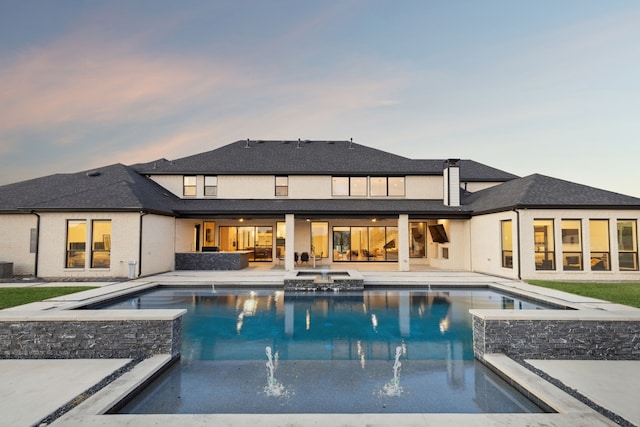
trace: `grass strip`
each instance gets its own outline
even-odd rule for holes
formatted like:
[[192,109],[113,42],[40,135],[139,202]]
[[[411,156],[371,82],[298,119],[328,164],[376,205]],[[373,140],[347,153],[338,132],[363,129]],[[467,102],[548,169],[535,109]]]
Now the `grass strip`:
[[4,288],[0,288],[0,309],[8,308],[61,296],[96,288],[92,286],[70,286],[68,287],[26,287]]
[[640,308],[640,283],[587,283],[567,282],[545,281],[531,280],[527,282],[533,285],[554,289],[583,296],[605,300],[615,303],[627,305]]

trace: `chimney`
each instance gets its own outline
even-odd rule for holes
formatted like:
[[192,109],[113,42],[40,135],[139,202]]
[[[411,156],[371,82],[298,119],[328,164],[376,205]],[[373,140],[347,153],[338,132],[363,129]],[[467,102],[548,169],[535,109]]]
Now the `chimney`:
[[444,197],[443,199],[444,205],[449,206],[456,207],[460,206],[460,180],[459,165],[460,159],[448,159],[445,163],[443,172],[444,192],[443,191]]

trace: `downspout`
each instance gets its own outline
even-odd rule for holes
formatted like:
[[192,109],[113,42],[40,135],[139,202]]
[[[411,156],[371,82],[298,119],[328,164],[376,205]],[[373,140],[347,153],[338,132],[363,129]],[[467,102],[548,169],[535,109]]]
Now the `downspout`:
[[142,262],[143,240],[143,217],[147,215],[148,213],[149,212],[140,211],[139,224],[139,235],[138,268],[138,277],[140,277],[142,273]]
[[518,242],[517,247],[518,251],[517,268],[517,276],[518,280],[522,280],[521,275],[521,246],[520,223],[520,214],[519,210],[514,208],[514,212],[516,213],[516,226],[517,240]]
[[36,278],[38,277],[38,273],[39,251],[39,246],[40,226],[40,222],[41,218],[39,214],[34,211],[31,211],[31,214],[35,215],[37,218],[36,230],[35,243],[35,249],[34,272],[34,277]]

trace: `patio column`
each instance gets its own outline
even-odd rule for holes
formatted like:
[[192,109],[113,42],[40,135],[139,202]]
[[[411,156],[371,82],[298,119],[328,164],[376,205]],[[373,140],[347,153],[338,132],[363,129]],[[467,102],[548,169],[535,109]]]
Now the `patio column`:
[[294,270],[295,264],[294,260],[295,244],[295,218],[294,214],[286,214],[285,217],[285,260],[284,267],[285,265],[285,270],[289,271]]
[[398,221],[398,267],[399,271],[410,271],[409,256],[409,218],[407,214],[400,214]]

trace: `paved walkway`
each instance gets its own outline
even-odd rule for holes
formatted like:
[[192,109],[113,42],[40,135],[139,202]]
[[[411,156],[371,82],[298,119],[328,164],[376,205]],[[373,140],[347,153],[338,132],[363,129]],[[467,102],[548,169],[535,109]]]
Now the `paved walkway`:
[[[579,411],[562,414],[423,414],[368,415],[364,414],[318,415],[255,416],[251,415],[173,416],[104,416],[90,416],[74,410],[53,425],[212,425],[246,425],[259,423],[263,425],[369,425],[474,426],[499,425],[521,426],[553,425],[592,426],[611,426],[616,424],[594,412]],[[128,362],[119,360],[0,360],[0,426],[28,426],[38,422]],[[534,360],[529,363],[572,388],[601,406],[640,426],[640,411],[637,399],[640,394],[640,361],[623,362],[603,361],[560,361]],[[249,286],[282,285],[283,269],[250,268],[239,272],[172,272],[124,282],[87,282],[82,285],[97,286],[96,289],[10,309],[10,311],[65,309],[85,303],[105,294],[116,295],[131,289],[153,286],[157,283],[170,284],[207,284],[222,286],[229,284]],[[498,287],[511,288],[540,297],[549,296],[577,308],[625,312],[634,308],[537,287],[506,279],[466,272],[415,271],[403,273],[395,271],[361,271],[367,285],[474,285],[491,284]],[[0,283],[0,287],[25,286],[77,286],[78,282],[39,283],[35,282]],[[100,399],[101,392],[93,397]]]

